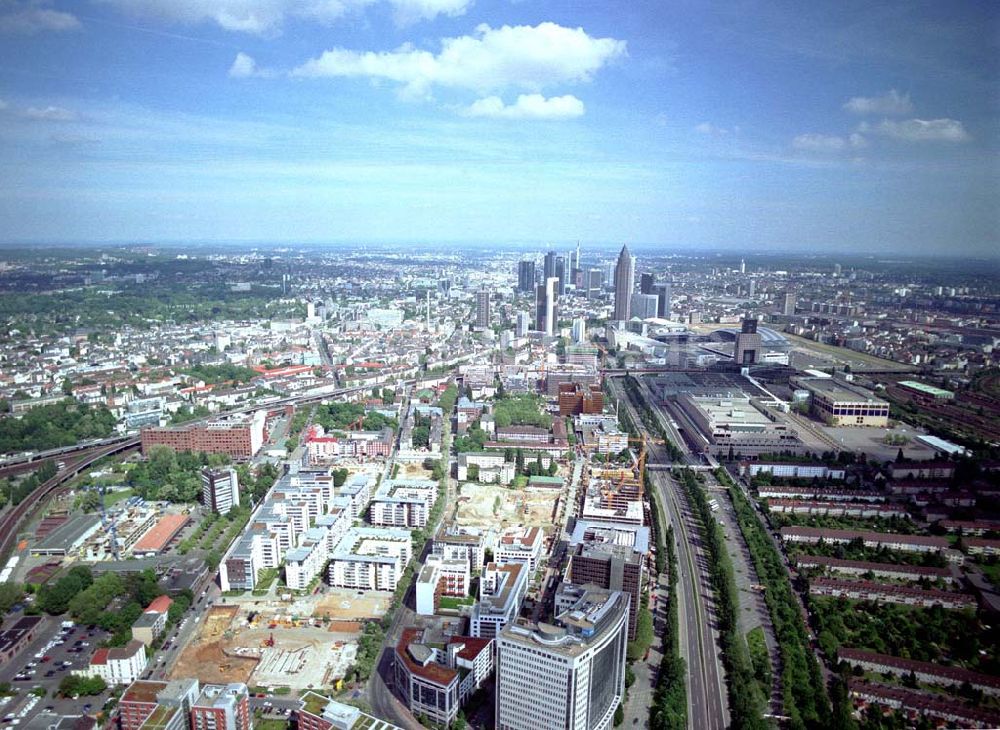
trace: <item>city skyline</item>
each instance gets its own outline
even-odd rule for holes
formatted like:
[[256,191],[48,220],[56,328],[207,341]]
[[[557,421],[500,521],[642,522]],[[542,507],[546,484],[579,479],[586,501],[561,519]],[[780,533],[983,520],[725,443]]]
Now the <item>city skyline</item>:
[[0,240],[11,243],[254,241],[276,244],[385,241],[442,243],[556,241],[561,249],[620,241],[687,251],[698,248],[996,255],[997,150],[995,6],[989,3],[860,5],[764,3],[752,9],[725,5],[706,13],[689,4],[637,3],[622,14],[565,2],[531,3],[394,0],[383,2],[306,3],[283,0],[214,3],[10,1],[0,5],[0,167]]
[[994,270],[980,262],[756,253],[634,256],[628,243],[604,255],[582,242],[579,248],[413,250],[126,245],[5,249],[0,259],[5,308],[0,387],[0,554],[0,645],[5,724],[33,727],[202,730],[206,721],[238,730],[441,727],[519,730],[554,727],[764,728],[772,717],[800,717],[802,728],[876,730],[928,721],[958,727],[1000,726],[997,606],[1000,471],[1000,302]]

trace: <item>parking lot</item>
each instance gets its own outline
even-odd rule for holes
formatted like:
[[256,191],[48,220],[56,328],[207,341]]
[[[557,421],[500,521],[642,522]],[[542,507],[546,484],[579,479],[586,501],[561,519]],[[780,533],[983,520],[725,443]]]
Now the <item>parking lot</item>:
[[72,670],[86,667],[94,649],[109,635],[99,628],[88,629],[83,627],[61,628],[60,620],[45,617],[38,631],[38,637],[10,663],[0,667],[0,682],[9,682],[14,695],[3,701],[0,707],[3,728],[11,728],[23,724],[43,710],[71,714],[96,711],[103,707],[109,695],[108,691],[96,697],[56,698],[59,684]]

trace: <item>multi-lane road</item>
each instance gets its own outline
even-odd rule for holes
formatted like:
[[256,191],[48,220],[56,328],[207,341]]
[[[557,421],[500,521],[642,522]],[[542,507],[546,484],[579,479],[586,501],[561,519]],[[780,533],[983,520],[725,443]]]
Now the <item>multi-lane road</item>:
[[[686,683],[689,727],[723,730],[730,724],[726,688],[717,631],[716,609],[708,562],[699,527],[685,495],[667,471],[651,470],[647,471],[659,497],[661,523],[673,526],[676,540],[679,576],[677,586],[680,651],[686,665]],[[622,384],[614,379],[609,379],[610,387],[639,430],[647,437],[648,463],[665,463],[670,459],[663,445],[654,442],[637,410],[624,392]]]

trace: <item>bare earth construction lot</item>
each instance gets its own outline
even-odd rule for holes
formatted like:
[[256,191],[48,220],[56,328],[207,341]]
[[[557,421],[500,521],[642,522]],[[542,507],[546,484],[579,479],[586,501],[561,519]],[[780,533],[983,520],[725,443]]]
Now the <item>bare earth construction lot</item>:
[[462,483],[460,487],[459,503],[456,522],[464,526],[489,527],[504,526],[514,524],[552,528],[552,515],[556,500],[561,493],[557,490],[512,489],[490,484]]
[[[345,619],[368,618],[383,614],[390,597],[382,594],[355,596],[353,592],[337,591],[335,595],[323,596],[312,606],[300,606],[295,603],[259,602],[211,607],[198,632],[185,648],[170,672],[171,678],[194,676],[207,683],[241,682],[262,687],[286,686],[296,690],[322,687],[339,679],[354,662],[357,649],[356,641],[363,624]],[[302,614],[293,613],[294,608],[307,608]]]

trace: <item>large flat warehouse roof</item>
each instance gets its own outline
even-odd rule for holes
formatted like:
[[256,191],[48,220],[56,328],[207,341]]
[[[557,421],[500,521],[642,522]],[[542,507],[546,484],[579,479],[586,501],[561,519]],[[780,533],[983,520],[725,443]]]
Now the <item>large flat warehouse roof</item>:
[[801,382],[805,387],[815,393],[820,393],[834,402],[853,402],[887,404],[887,402],[877,398],[873,395],[843,385],[831,379],[809,379]]
[[36,543],[31,550],[38,553],[67,552],[89,532],[99,525],[101,520],[100,514],[82,514],[71,518]]

